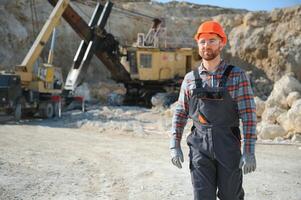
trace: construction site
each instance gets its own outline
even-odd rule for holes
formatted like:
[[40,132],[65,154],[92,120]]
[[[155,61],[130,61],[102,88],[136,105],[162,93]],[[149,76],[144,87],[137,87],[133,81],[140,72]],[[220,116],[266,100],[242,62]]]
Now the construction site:
[[178,169],[172,165],[169,146],[173,117],[176,111],[181,85],[186,74],[199,67],[202,61],[194,36],[200,24],[208,20],[214,20],[223,25],[229,41],[222,52],[222,58],[227,62],[244,70],[250,80],[255,97],[257,122],[256,131],[257,138],[256,147],[257,170],[244,176],[243,183],[246,200],[301,200],[301,9],[301,5],[264,11],[251,11],[244,9],[225,8],[208,5],[174,1],[167,3],[145,0],[138,1],[72,0],[1,0],[0,9],[0,113],[0,200],[17,199],[119,199],[193,199],[193,192],[189,170],[189,150],[185,138],[190,135],[193,123],[190,118],[183,132],[182,145],[184,157],[183,169]]

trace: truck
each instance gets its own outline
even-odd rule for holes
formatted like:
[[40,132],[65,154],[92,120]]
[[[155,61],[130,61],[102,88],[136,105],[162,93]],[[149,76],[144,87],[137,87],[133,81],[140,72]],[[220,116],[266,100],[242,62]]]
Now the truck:
[[49,118],[56,116],[60,117],[61,113],[61,95],[64,83],[61,68],[52,65],[52,57],[51,52],[47,63],[40,64],[39,66],[37,61],[42,51],[50,37],[53,31],[58,24],[64,11],[69,3],[69,0],[60,0],[55,6],[53,10],[21,64],[13,68],[15,69],[8,71],[2,71],[0,74],[0,111],[6,115],[13,115],[16,120],[19,120],[23,114],[32,114],[30,115],[38,114],[42,117]]

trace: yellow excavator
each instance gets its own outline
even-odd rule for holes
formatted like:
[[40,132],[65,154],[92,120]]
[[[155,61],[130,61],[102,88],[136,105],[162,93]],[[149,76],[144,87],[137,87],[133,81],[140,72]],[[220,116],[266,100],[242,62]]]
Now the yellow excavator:
[[141,33],[137,33],[137,41],[134,46],[126,47],[123,49],[127,57],[120,60],[129,73],[132,80],[130,83],[126,84],[128,93],[127,99],[131,101],[139,100],[132,91],[136,91],[139,87],[139,96],[146,101],[143,102],[148,106],[152,106],[150,101],[153,96],[158,93],[164,95],[163,106],[168,106],[177,99],[181,82],[186,73],[192,70],[200,60],[197,49],[189,46],[186,44],[186,48],[176,46],[175,44],[171,44],[166,41],[166,27],[161,26],[162,22],[159,18],[155,18],[152,25],[147,34]]
[[61,69],[52,65],[53,55],[54,36],[53,38],[49,55],[48,62],[41,65],[37,65],[37,60],[55,28],[59,23],[62,15],[69,4],[69,0],[59,0],[50,15],[24,59],[21,65],[16,66],[13,72],[1,72],[0,77],[0,111],[10,115],[14,115],[15,119],[19,120],[23,113],[38,114],[42,117],[49,118],[56,116],[60,117],[61,113],[61,95],[64,81],[63,80]]
[[[78,76],[83,76],[87,70],[90,61],[93,55],[97,56],[111,73],[113,79],[124,84],[127,90],[124,102],[126,104],[138,104],[151,106],[151,100],[152,96],[158,93],[168,93],[166,101],[167,105],[176,99],[183,78],[186,73],[192,70],[199,60],[198,54],[196,48],[188,48],[170,47],[164,41],[160,41],[160,34],[162,30],[160,19],[154,19],[154,23],[147,34],[139,33],[136,46],[128,47],[123,48],[123,51],[119,52],[119,43],[115,40],[114,36],[106,31],[104,27],[113,7],[113,3],[109,1],[103,6],[98,2],[88,25],[75,10],[69,5],[66,9],[63,15],[64,18],[82,39],[74,60],[74,63],[68,75],[65,87],[68,90],[75,89],[82,79]],[[52,5],[56,5],[57,0],[48,0]]]

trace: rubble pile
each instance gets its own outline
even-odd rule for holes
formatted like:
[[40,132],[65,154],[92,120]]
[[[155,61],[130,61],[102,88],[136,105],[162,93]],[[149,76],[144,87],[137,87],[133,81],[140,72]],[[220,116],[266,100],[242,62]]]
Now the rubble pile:
[[300,81],[295,78],[292,74],[287,74],[275,83],[273,90],[270,95],[266,101],[262,101],[260,98],[256,97],[255,102],[256,100],[257,113],[258,119],[257,132],[259,139],[267,140],[266,139],[272,140],[281,141],[289,139],[294,142],[301,142],[300,137],[301,139],[301,85]]

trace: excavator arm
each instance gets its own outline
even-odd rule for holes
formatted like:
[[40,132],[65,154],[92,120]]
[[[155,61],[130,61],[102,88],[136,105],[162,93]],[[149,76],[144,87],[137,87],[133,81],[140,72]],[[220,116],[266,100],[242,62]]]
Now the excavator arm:
[[[106,39],[106,38],[110,40],[109,43],[111,43],[113,39],[111,34],[109,37],[104,37],[102,41],[97,41],[99,49],[95,48],[93,52],[107,68],[111,73],[113,79],[119,82],[126,82],[131,80],[129,74],[116,56],[112,54],[103,47],[108,45],[101,45],[109,42]],[[90,42],[94,40],[95,34],[107,33],[104,28],[105,24],[99,24],[95,27],[89,26],[75,10],[69,5],[68,5],[63,14],[63,17],[75,31],[82,39],[85,44],[82,44],[88,46]],[[58,0],[48,0],[50,4],[54,6],[57,4]],[[102,21],[106,24],[106,19]]]

